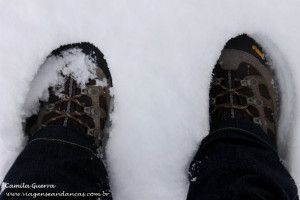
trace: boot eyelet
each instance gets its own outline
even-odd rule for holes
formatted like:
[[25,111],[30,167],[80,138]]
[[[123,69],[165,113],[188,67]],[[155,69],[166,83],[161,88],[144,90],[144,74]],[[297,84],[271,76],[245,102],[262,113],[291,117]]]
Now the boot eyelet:
[[252,105],[254,103],[254,99],[251,97],[249,98],[247,98],[247,104]]
[[261,126],[266,127],[267,125],[267,123],[265,119],[259,118],[253,118],[253,122]]
[[97,109],[93,109],[95,108],[91,109],[91,115],[95,116],[96,117],[100,116],[100,111]]
[[89,115],[91,115],[95,117],[99,117],[100,115],[100,110],[90,107],[84,107],[84,112]]
[[248,86],[247,80],[241,80],[240,82],[241,86],[245,87]]
[[263,101],[260,99],[255,99],[254,103],[256,104],[254,105],[261,106],[263,105]]
[[260,124],[260,119],[258,118],[253,118],[253,122],[257,124]]
[[98,88],[89,88],[88,90],[88,94],[94,96],[98,96],[99,95],[99,91]]
[[88,129],[87,134],[91,136],[94,136],[94,129]]
[[252,78],[248,80],[248,85],[252,86],[256,86],[258,82],[256,78]]
[[91,107],[84,107],[84,112],[88,114],[91,114]]
[[262,126],[266,127],[267,124],[266,120],[262,119],[261,118],[260,123]]

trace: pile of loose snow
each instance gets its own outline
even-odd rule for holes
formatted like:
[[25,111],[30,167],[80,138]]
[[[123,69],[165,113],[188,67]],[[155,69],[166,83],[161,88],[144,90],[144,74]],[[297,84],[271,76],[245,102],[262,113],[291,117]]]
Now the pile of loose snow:
[[39,106],[39,100],[44,101],[48,101],[49,95],[48,88],[53,87],[56,95],[64,99],[64,94],[62,93],[63,87],[55,87],[64,85],[66,75],[67,76],[71,76],[77,83],[81,88],[85,88],[85,86],[89,80],[96,79],[96,86],[106,86],[106,80],[101,81],[97,79],[96,70],[97,67],[95,63],[92,58],[86,55],[79,48],[74,48],[74,49],[63,51],[60,56],[51,56],[46,59],[45,63],[41,66],[33,80],[31,81],[29,91],[26,96],[23,108],[24,112],[23,118],[25,119],[33,114],[37,113]]
[[[52,50],[63,44],[85,41],[93,43],[104,53],[112,74],[114,86],[114,112],[111,117],[113,122],[107,147],[108,168],[114,199],[142,200],[163,199],[182,200],[186,198],[188,187],[187,170],[190,162],[202,138],[208,134],[208,92],[212,69],[224,45],[230,38],[242,33],[248,33],[262,44],[274,69],[277,73],[281,91],[281,114],[279,130],[279,153],[299,185],[300,181],[300,147],[299,89],[300,81],[297,77],[299,73],[300,38],[298,34],[300,27],[299,0],[254,0],[250,1],[230,0],[218,1],[192,0],[188,1],[180,0],[149,1],[143,0],[120,1],[78,0],[32,0],[28,1],[0,0],[0,66],[1,70],[0,77],[0,179],[2,179],[18,154],[22,149],[26,141],[22,131],[22,115],[33,111],[28,102],[36,101],[36,97],[43,91],[44,86],[55,80],[55,70],[44,79],[32,82],[38,70]],[[45,65],[56,67],[47,61]]]

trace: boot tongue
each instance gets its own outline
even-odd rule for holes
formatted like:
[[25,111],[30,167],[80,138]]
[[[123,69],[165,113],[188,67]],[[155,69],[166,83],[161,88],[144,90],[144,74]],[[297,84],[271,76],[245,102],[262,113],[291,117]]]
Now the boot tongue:
[[[73,86],[74,82],[73,78],[69,77],[67,78],[70,80],[66,81],[65,86],[65,90],[66,94],[69,94],[67,95],[71,97],[72,95],[73,97]],[[72,101],[70,100],[68,101],[67,102],[67,107],[65,108],[65,112],[68,113],[70,113],[71,105]],[[64,120],[63,126],[67,126],[68,122],[69,118],[68,120],[68,117],[65,117]],[[70,82],[69,83],[69,84],[66,83]]]

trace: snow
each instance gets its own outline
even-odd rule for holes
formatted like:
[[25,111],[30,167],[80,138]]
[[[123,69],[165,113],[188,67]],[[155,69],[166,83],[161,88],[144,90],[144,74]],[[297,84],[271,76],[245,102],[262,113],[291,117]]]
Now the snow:
[[[134,200],[167,199],[180,200],[185,199],[189,185],[187,169],[192,158],[195,153],[202,138],[208,134],[208,94],[211,72],[223,46],[230,38],[242,33],[247,33],[259,41],[266,51],[273,68],[277,72],[281,95],[281,111],[278,148],[281,157],[298,184],[300,183],[300,143],[299,92],[300,79],[296,77],[300,70],[298,64],[300,52],[300,39],[298,33],[300,29],[300,2],[296,0],[259,0],[245,1],[237,0],[211,1],[155,0],[108,1],[94,0],[32,0],[28,1],[0,0],[0,86],[0,153],[1,157],[0,170],[1,181],[26,142],[22,129],[22,117],[26,109],[25,99],[30,89],[30,83],[50,52],[62,44],[84,41],[88,41],[98,46],[105,56],[112,74],[114,86],[114,111],[112,115],[112,127],[107,147],[108,168],[113,196],[115,200],[126,199]],[[45,84],[44,79],[37,84]]]
[[90,79],[96,80],[96,86],[107,86],[107,80],[100,80],[96,78],[96,69],[97,67],[94,63],[92,58],[85,55],[80,49],[76,48],[62,52],[62,56],[52,56],[48,57],[38,70],[37,74],[31,82],[30,85],[29,91],[31,91],[27,93],[23,107],[23,120],[32,115],[37,113],[39,108],[39,100],[47,101],[49,97],[48,88],[53,87],[56,95],[62,98],[66,96],[62,93],[63,87],[56,87],[59,85],[63,85],[65,80],[64,76],[71,76],[78,83],[81,88],[85,88],[85,86],[88,82],[89,78]]

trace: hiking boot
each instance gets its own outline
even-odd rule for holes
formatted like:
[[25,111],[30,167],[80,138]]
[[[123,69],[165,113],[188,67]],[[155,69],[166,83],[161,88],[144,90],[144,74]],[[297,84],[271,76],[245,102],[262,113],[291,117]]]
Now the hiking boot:
[[277,125],[277,99],[277,93],[273,76],[269,66],[266,65],[266,60],[261,48],[256,43],[253,39],[244,34],[230,40],[228,42],[225,46],[217,63],[213,71],[213,75],[210,90],[210,106],[209,110],[211,123],[217,120],[228,118],[241,118],[249,120],[260,126],[265,133],[274,141],[275,140]]
[[37,114],[27,119],[25,132],[30,136],[34,135],[37,130],[50,125],[57,125],[69,127],[78,131],[93,139],[98,147],[101,143],[101,139],[104,137],[103,130],[109,113],[110,103],[110,89],[112,86],[112,81],[110,73],[103,55],[98,48],[91,44],[86,42],[84,43],[80,43],[64,45],[53,51],[48,58],[54,57],[60,59],[65,59],[64,55],[73,54],[74,50],[79,51],[85,55],[94,65],[94,69],[95,79],[87,79],[87,84],[79,84],[79,82],[72,73],[68,74],[61,73],[69,67],[67,63],[60,72],[62,82],[61,80],[53,86],[48,88],[49,93],[49,97],[48,101],[40,102],[40,108]]

